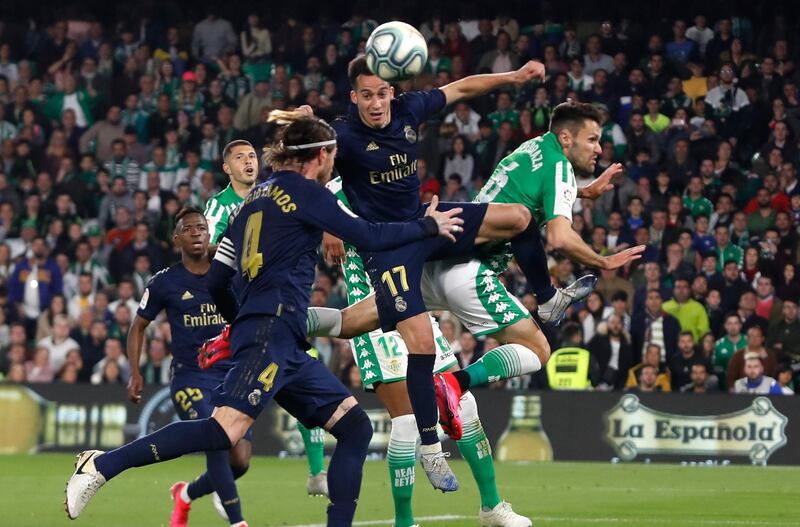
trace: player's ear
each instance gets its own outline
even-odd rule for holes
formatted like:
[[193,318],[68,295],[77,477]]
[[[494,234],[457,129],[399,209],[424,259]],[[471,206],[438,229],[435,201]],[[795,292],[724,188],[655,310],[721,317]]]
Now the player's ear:
[[230,176],[231,175],[231,171],[230,167],[227,162],[224,162],[222,166],[223,172],[228,175]]
[[573,140],[573,136],[568,127],[564,127],[559,131],[558,136],[559,141],[563,148],[570,148],[572,144]]
[[355,90],[351,90],[350,93],[350,99],[353,104],[357,104],[357,98]]

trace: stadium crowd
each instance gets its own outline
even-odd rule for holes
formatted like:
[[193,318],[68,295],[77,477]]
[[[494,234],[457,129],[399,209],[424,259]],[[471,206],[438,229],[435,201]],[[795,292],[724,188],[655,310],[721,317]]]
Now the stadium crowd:
[[[430,16],[412,21],[428,40],[429,59],[422,77],[397,84],[397,92],[441,86],[470,74],[509,71],[534,58],[547,66],[547,81],[457,104],[420,128],[418,172],[423,199],[471,200],[482,187],[496,164],[522,142],[545,133],[552,108],[568,99],[591,102],[602,111],[602,152],[595,176],[617,161],[626,167],[602,199],[575,203],[574,227],[597,252],[605,255],[639,243],[648,246],[642,259],[619,272],[582,269],[551,251],[552,280],[562,286],[590,270],[600,274],[597,290],[557,328],[547,328],[553,349],[575,346],[589,351],[591,385],[602,390],[791,393],[800,371],[798,240],[800,233],[800,105],[796,20],[778,14],[760,18],[684,12],[646,23],[620,18],[569,24],[542,17],[527,21],[496,10],[473,16]],[[347,62],[360,52],[377,21],[358,8],[350,18],[319,17],[312,22],[295,15],[271,19],[264,10],[230,21],[212,11],[193,23],[156,17],[105,22],[85,17],[59,17],[42,24],[0,23],[0,371],[7,382],[126,383],[129,370],[125,355],[125,340],[146,283],[154,273],[178,259],[171,243],[174,214],[184,205],[200,206],[227,184],[220,158],[225,143],[243,137],[260,149],[273,135],[264,118],[270,110],[307,104],[327,120],[344,113],[349,103]],[[165,321],[151,326],[143,373],[147,383],[168,383],[170,331]],[[476,340],[446,313],[437,313],[444,333],[465,366],[499,343],[492,339]],[[361,380],[346,341],[318,338],[313,342],[328,365],[352,388]],[[320,261],[311,305],[345,307],[346,286],[338,269]],[[514,266],[502,278],[531,311],[537,304]],[[547,388],[546,372],[494,387]]]

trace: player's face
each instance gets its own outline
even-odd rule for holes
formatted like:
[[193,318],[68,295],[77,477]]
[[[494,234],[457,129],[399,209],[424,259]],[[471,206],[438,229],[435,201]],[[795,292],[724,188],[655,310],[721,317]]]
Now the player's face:
[[204,216],[200,214],[189,214],[181,219],[175,229],[174,240],[175,245],[184,253],[194,258],[198,258],[204,256],[207,252],[210,239],[207,222]]
[[258,172],[258,159],[254,148],[246,145],[240,145],[233,148],[227,160],[223,165],[223,170],[237,183],[246,186],[251,186],[255,183]]
[[584,126],[575,134],[570,133],[571,141],[566,154],[573,167],[579,171],[590,174],[594,172],[596,166],[597,158],[602,152],[600,144],[601,131],[598,123],[591,120],[586,120]]
[[390,121],[390,103],[393,98],[394,88],[387,82],[374,75],[360,75],[357,80],[355,89],[351,90],[351,101],[357,105],[359,116],[364,124],[372,128],[382,128],[388,125]]

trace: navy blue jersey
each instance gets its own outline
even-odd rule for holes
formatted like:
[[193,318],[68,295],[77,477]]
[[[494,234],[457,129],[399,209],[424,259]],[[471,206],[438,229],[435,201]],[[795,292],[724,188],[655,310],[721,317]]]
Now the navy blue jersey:
[[[370,223],[344,210],[333,195],[319,183],[305,178],[298,172],[280,171],[253,189],[236,212],[231,215],[228,229],[219,244],[212,267],[211,291],[222,314],[230,319],[236,309],[240,318],[253,314],[268,315],[279,314],[285,309],[305,314],[314,278],[316,255],[324,230],[364,250],[385,250],[437,235],[438,229],[433,219],[425,218],[406,223]],[[237,286],[238,308],[229,303],[229,285],[235,271],[242,281]]]
[[445,95],[440,89],[428,91],[409,92],[399,96],[391,102],[391,119],[389,125],[382,129],[374,129],[367,126],[359,118],[356,105],[352,104],[348,116],[331,123],[337,133],[337,151],[336,167],[343,180],[343,189],[354,211],[360,216],[374,222],[404,221],[420,217],[424,211],[419,194],[419,180],[417,176],[417,129],[420,124],[443,109],[446,103]]
[[201,370],[197,362],[198,350],[205,340],[215,337],[220,333],[225,323],[208,291],[206,280],[207,274],[199,275],[189,272],[181,262],[161,271],[152,277],[142,297],[137,314],[144,319],[151,321],[164,309],[171,327],[173,366],[178,374],[181,370],[217,374],[223,376],[232,365],[229,361],[220,361],[208,370]]

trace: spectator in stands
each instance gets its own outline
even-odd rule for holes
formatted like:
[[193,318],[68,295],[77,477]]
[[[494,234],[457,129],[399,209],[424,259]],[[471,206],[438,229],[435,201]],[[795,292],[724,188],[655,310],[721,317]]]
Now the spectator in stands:
[[662,391],[660,386],[657,383],[658,375],[658,371],[656,367],[650,364],[644,364],[638,371],[638,383],[635,389],[630,390],[643,393]]
[[677,318],[680,323],[682,331],[687,331],[693,334],[695,341],[699,341],[700,337],[709,331],[709,323],[708,316],[703,306],[698,302],[690,297],[690,292],[689,281],[684,278],[677,278],[675,282],[672,299],[664,304],[663,309],[666,312]]
[[732,393],[743,394],[763,394],[780,395],[783,393],[781,387],[773,377],[764,374],[764,369],[762,362],[757,353],[750,353],[744,359],[743,370],[744,376],[737,378],[733,384]]
[[648,290],[646,295],[645,308],[642,312],[635,314],[631,321],[631,334],[634,356],[642,354],[652,345],[657,345],[663,356],[658,358],[661,363],[667,362],[678,353],[678,336],[681,328],[677,319],[663,310],[663,299],[659,290],[654,288]]
[[209,10],[205,19],[195,25],[192,36],[191,49],[193,56],[204,62],[211,63],[215,60],[234,50],[237,43],[236,35],[233,30],[231,23],[224,19],[218,18],[214,10]]
[[708,364],[704,361],[691,364],[691,371],[690,375],[691,383],[681,387],[681,392],[687,393],[700,394],[708,393],[707,384],[709,380],[709,373]]
[[462,368],[464,368],[476,362],[483,355],[477,347],[477,342],[472,334],[467,331],[462,332],[454,349],[456,355]]
[[798,297],[783,299],[782,312],[782,318],[769,327],[767,343],[766,344],[767,348],[775,353],[784,360],[800,364],[800,320],[798,320]]
[[145,384],[149,385],[156,384],[165,385],[169,384],[171,376],[170,370],[171,362],[171,356],[168,355],[168,351],[163,339],[156,338],[151,340],[147,349],[147,362],[144,366],[141,371]]
[[627,376],[627,371],[634,365],[634,354],[631,348],[630,340],[624,329],[622,319],[616,314],[611,314],[607,321],[607,328],[605,332],[596,334],[588,343],[587,347],[597,365],[598,370],[592,377],[596,388],[600,390],[620,390],[624,387]]
[[52,365],[49,360],[49,352],[47,347],[43,346],[37,346],[33,359],[25,363],[25,377],[27,382],[34,383],[49,383],[53,381],[56,369]]
[[680,353],[672,357],[669,363],[669,367],[671,372],[672,390],[677,391],[684,386],[691,382],[691,375],[692,365],[698,362],[704,362],[706,359],[695,350],[693,333],[690,331],[682,331],[679,336],[678,342],[678,346]]
[[44,338],[38,342],[37,347],[46,349],[49,356],[49,361],[54,371],[60,370],[64,363],[68,352],[72,350],[79,350],[79,344],[69,337],[70,329],[70,325],[69,321],[65,315],[58,315],[54,318],[52,335]]
[[[117,338],[112,337],[105,340],[104,351],[104,358],[94,365],[91,380],[91,384],[105,384],[111,382],[121,384],[127,383],[129,375],[129,367],[127,359],[123,353],[121,340]],[[113,363],[114,366],[108,366]]]
[[63,294],[54,294],[51,299],[50,304],[40,315],[37,320],[36,333],[34,339],[37,342],[46,337],[52,334],[53,327],[55,318],[60,315],[68,315],[65,298]]
[[746,357],[753,356],[758,358],[764,371],[771,376],[775,375],[778,365],[777,357],[775,353],[769,350],[764,347],[764,333],[760,326],[752,326],[747,331],[747,346],[735,352],[729,361],[726,374],[728,387],[732,387],[736,380],[746,375],[745,368]]
[[63,288],[61,271],[53,260],[49,258],[49,250],[45,239],[39,235],[32,240],[31,247],[32,257],[21,261],[15,268],[8,282],[8,298],[10,305],[19,312],[20,319],[25,321],[27,332],[30,338],[34,337],[37,320],[43,309],[50,305],[51,298],[57,294],[62,294]]
[[640,371],[645,366],[652,366],[656,368],[657,372],[655,384],[660,391],[667,392],[671,391],[671,377],[669,369],[661,358],[663,353],[658,344],[648,344],[645,351],[642,356],[642,361],[629,369],[625,388],[629,390],[636,387]]
[[[104,163],[113,159],[112,143],[117,139],[122,139],[124,134],[124,128],[121,123],[121,110],[119,106],[113,105],[108,108],[106,114],[106,118],[95,123],[84,133],[80,136],[80,149],[82,153],[93,152],[97,160]],[[80,120],[78,124],[80,127]]]

